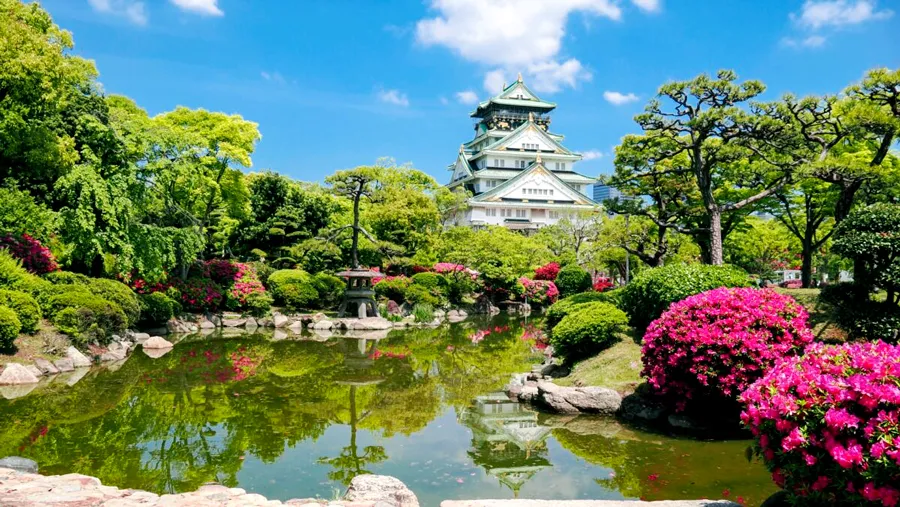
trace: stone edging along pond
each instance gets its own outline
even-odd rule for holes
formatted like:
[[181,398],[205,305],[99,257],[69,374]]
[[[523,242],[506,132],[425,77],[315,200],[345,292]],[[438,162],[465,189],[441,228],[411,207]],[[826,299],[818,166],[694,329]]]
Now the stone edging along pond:
[[[374,475],[361,475],[354,478],[342,499],[330,501],[319,499],[293,499],[285,502],[270,500],[258,494],[248,493],[240,488],[231,488],[221,485],[206,485],[193,492],[159,495],[144,491],[105,486],[96,478],[78,474],[44,476],[0,467],[0,505],[31,506],[58,506],[77,507],[86,506],[129,507],[221,507],[267,506],[342,507],[419,507],[418,498],[403,483],[394,477]],[[444,501],[440,507],[636,507],[641,506],[664,507],[739,507],[734,502],[709,500],[644,502],[640,501],[538,500],[478,500]]]

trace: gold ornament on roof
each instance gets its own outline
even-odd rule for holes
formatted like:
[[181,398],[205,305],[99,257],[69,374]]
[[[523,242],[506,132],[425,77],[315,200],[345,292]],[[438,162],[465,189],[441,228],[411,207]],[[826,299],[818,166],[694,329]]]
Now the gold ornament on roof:
[[522,75],[520,71],[517,75],[517,81],[518,83],[522,83],[523,81]]
[[530,122],[534,122],[534,114],[533,112],[529,112],[528,115],[528,121]]
[[536,155],[535,163],[538,164],[542,164],[542,160],[541,155],[539,150],[538,153]]

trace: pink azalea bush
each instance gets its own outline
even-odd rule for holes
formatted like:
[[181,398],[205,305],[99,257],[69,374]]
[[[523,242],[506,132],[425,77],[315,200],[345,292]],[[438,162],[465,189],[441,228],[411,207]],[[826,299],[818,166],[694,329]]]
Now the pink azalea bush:
[[594,280],[593,285],[593,290],[597,292],[603,292],[607,290],[612,288],[614,285],[611,280],[607,277],[599,277]]
[[550,262],[536,269],[534,279],[539,280],[555,281],[558,274],[560,270],[560,265],[555,262]]
[[547,305],[556,302],[559,296],[559,292],[554,282],[545,280],[533,280],[523,277],[518,280],[524,286],[524,292],[523,296],[529,303],[537,305]]
[[25,233],[21,237],[15,237],[11,235],[0,237],[0,248],[7,249],[12,256],[20,261],[25,269],[35,274],[43,274],[59,270],[54,254],[38,240]]
[[743,422],[757,438],[756,452],[762,456],[776,483],[790,493],[803,499],[810,505],[882,505],[888,507],[900,505],[900,369],[900,348],[879,341],[831,346],[816,344],[809,347],[804,356],[788,358],[780,362],[740,396],[746,407],[741,416]]
[[466,275],[475,281],[479,273],[461,264],[449,263],[444,262],[442,263],[436,263],[433,267],[434,272],[447,276]]
[[731,402],[780,358],[799,354],[814,338],[807,325],[807,311],[792,298],[767,289],[733,288],[719,288],[692,296],[674,304],[658,319],[651,323],[644,337],[642,355],[644,367],[642,373],[655,393],[672,404],[677,411],[683,411],[689,402],[696,400]]

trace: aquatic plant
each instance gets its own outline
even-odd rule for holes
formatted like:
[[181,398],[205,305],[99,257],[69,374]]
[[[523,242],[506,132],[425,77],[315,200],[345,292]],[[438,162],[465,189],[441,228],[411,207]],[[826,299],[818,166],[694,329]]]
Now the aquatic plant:
[[668,402],[677,410],[684,410],[688,403],[700,400],[711,402],[732,401],[753,382],[757,380],[780,358],[799,354],[814,338],[807,324],[807,311],[792,298],[767,289],[721,288],[695,295],[674,304],[658,319],[651,323],[644,337],[642,352],[643,368],[642,375],[647,379],[652,391]]
[[740,397],[746,407],[741,416],[743,422],[757,438],[755,452],[763,458],[775,482],[806,505],[881,505],[889,507],[900,504],[900,384],[900,347],[881,342],[827,346],[819,343],[808,347],[805,355],[781,360],[765,376],[754,383]]

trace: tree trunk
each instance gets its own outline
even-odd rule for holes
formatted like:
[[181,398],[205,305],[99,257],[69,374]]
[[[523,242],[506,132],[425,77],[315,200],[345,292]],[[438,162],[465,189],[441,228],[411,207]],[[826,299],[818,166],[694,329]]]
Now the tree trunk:
[[803,288],[808,288],[811,286],[812,268],[812,260],[814,255],[814,251],[811,238],[806,238],[802,243],[802,256],[801,279]]
[[359,222],[359,206],[364,183],[360,182],[358,191],[354,197],[353,212],[353,226],[352,235],[351,258],[351,265],[352,269],[357,269],[360,267],[358,257]]
[[862,185],[863,181],[860,179],[855,179],[849,182],[842,183],[840,187],[840,193],[835,207],[835,211],[834,215],[835,219],[835,224],[839,223],[848,216],[855,199],[855,195]]
[[721,265],[724,263],[723,258],[722,228],[721,217],[721,212],[717,206],[712,206],[709,211],[710,225],[708,233],[709,237],[709,264],[716,265]]

